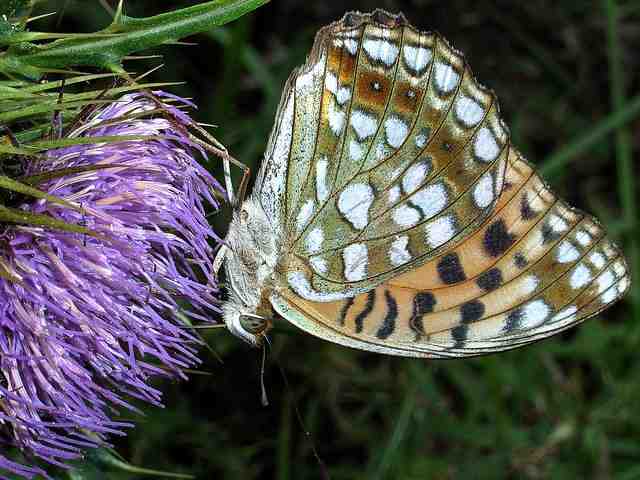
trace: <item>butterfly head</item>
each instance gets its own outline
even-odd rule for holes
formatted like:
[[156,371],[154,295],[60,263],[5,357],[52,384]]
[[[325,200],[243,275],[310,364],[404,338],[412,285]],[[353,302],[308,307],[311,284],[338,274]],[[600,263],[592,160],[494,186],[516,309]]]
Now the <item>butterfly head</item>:
[[272,326],[272,322],[271,318],[265,317],[247,311],[231,308],[225,308],[225,323],[230,332],[249,344],[255,347],[260,347],[264,341],[266,335]]

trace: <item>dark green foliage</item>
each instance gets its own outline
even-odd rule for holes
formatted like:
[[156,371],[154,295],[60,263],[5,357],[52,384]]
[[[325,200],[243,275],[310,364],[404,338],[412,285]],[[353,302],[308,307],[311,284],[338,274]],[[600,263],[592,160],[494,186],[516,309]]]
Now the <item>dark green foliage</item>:
[[[273,335],[273,351],[269,352],[266,379],[271,406],[260,406],[259,355],[221,329],[204,335],[225,363],[203,350],[205,375],[193,375],[190,383],[165,384],[167,409],[150,408],[134,419],[136,426],[129,438],[116,440],[116,450],[131,463],[153,469],[194,474],[197,479],[322,479],[322,469],[313,454],[313,444],[332,479],[379,479],[614,478],[624,480],[640,479],[640,381],[640,293],[636,283],[628,297],[604,314],[563,335],[517,351],[464,361],[438,362],[384,357],[349,350],[317,340],[278,322]],[[640,34],[638,1],[483,2],[413,0],[322,2],[278,0],[224,28],[191,39],[199,45],[162,49],[164,67],[148,81],[187,81],[174,92],[193,97],[200,107],[196,119],[220,126],[214,132],[235,156],[256,170],[270,130],[282,86],[291,69],[303,62],[317,28],[341,16],[345,9],[371,10],[376,7],[402,11],[417,27],[438,30],[465,53],[478,78],[498,93],[504,115],[517,145],[529,160],[544,168],[546,179],[569,202],[597,215],[621,243],[633,263],[634,281],[638,279],[636,188],[640,150]],[[98,6],[69,1],[60,31],[95,31],[109,22],[108,17]],[[133,16],[147,15],[194,2],[128,0],[127,13]],[[107,478],[124,480],[143,477],[115,471]],[[212,218],[223,234],[227,215],[222,214]],[[276,362],[280,362],[291,386],[284,385]],[[222,178],[218,159],[211,159],[211,168]],[[63,2],[50,2],[48,9],[62,11]],[[135,63],[140,73],[155,63]],[[42,31],[55,28],[41,20]],[[305,427],[297,421],[296,405]]]

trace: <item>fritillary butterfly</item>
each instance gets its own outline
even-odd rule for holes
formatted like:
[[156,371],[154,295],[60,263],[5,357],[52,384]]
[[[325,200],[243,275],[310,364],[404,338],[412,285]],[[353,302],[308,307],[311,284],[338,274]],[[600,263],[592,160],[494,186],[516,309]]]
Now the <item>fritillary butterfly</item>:
[[594,218],[575,210],[556,197],[511,143],[494,94],[476,81],[463,57],[439,34],[416,31],[403,17],[378,10],[371,14],[349,13],[343,19],[320,30],[306,65],[293,72],[285,87],[268,147],[253,193],[236,209],[222,253],[230,286],[229,298],[224,305],[224,322],[233,333],[252,344],[260,345],[275,312],[301,329],[319,337],[350,347],[396,355],[423,357],[461,357],[509,349],[558,333],[598,313],[623,295],[631,283],[625,259]]

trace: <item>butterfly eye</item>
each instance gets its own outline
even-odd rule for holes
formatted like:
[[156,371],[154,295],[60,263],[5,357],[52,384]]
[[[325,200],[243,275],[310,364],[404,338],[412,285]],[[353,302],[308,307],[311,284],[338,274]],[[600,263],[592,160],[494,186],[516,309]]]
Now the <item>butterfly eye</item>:
[[248,219],[249,214],[247,210],[243,208],[240,212],[240,218],[242,222],[246,222]]
[[257,335],[263,332],[267,329],[268,325],[268,321],[266,318],[256,315],[248,314],[240,315],[240,324],[245,331],[252,334]]

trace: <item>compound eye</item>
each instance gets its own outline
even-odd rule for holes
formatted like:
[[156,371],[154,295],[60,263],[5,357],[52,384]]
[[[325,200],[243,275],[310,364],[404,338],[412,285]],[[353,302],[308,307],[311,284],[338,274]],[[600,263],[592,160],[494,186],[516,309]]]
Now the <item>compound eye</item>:
[[244,314],[240,316],[240,324],[245,331],[252,334],[257,335],[265,331],[268,326],[268,322],[266,318],[256,315]]

